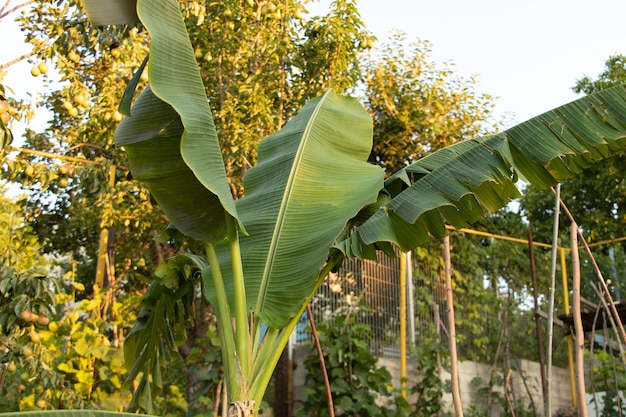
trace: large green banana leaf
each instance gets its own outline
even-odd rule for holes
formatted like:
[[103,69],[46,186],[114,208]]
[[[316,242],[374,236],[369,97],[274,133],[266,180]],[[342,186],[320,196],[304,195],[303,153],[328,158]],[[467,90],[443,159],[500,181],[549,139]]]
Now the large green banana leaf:
[[151,193],[176,228],[185,234],[196,239],[206,241],[218,240],[226,234],[225,213],[220,200],[200,182],[181,156],[181,139],[184,129],[179,116],[174,109],[154,95],[148,86],[133,105],[133,116],[123,120],[116,132],[116,144],[125,148],[128,156],[132,174],[138,180],[147,184]]
[[137,0],[82,0],[83,5],[92,24],[99,26],[104,25],[127,24],[138,23],[139,21],[136,10]]
[[515,185],[518,176],[535,185],[548,187],[579,173],[593,163],[610,155],[613,150],[626,148],[626,86],[620,86],[582,98],[536,117],[498,134],[462,142],[434,153],[409,166],[386,181],[385,190],[392,198],[371,217],[358,227],[351,237],[337,246],[348,255],[355,254],[349,249],[357,245],[369,245],[382,241],[393,242],[405,250],[427,242],[433,237],[438,238],[446,234],[445,224],[463,227],[483,217],[487,211],[496,210],[520,195]]
[[215,240],[225,236],[224,210],[234,217],[238,218],[225,170],[218,139],[205,91],[185,25],[176,0],[140,0],[137,5],[139,17],[151,34],[150,58],[148,64],[150,87],[144,90],[132,109],[132,116],[124,119],[116,132],[116,144],[127,148],[133,175],[145,182],[174,225],[182,232],[191,237],[205,241]]
[[[303,107],[295,118],[288,122],[281,131],[264,139],[259,146],[258,164],[247,172],[244,182],[245,197],[237,201],[237,209],[249,235],[240,238],[248,305],[255,306],[261,317],[270,327],[281,328],[296,314],[312,292],[320,268],[327,259],[328,251],[347,222],[365,205],[374,201],[383,185],[383,170],[366,162],[372,146],[372,123],[370,117],[356,100],[339,96],[330,91],[323,96],[313,100]],[[230,259],[226,247],[220,249],[220,265],[226,278],[230,273]],[[211,299],[212,279],[204,279]]]

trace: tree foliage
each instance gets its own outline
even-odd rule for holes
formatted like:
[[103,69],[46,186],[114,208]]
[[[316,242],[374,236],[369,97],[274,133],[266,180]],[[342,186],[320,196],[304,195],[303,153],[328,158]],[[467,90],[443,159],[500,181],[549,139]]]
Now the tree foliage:
[[[47,131],[27,133],[25,157],[11,158],[4,168],[5,177],[31,187],[29,215],[47,249],[59,253],[71,253],[94,265],[97,236],[117,236],[126,259],[108,257],[110,279],[127,285],[119,294],[132,294],[139,283],[151,281],[129,341],[129,359],[136,359],[130,378],[141,376],[132,405],[150,410],[153,397],[167,391],[161,374],[167,362],[165,348],[175,349],[185,341],[187,322],[195,321],[200,279],[215,309],[229,398],[239,407],[254,399],[253,409],[258,408],[272,370],[305,304],[326,274],[346,256],[373,257],[376,249],[409,248],[445,234],[445,221],[459,227],[474,221],[519,195],[514,186],[517,173],[545,187],[570,176],[581,168],[607,156],[609,148],[623,146],[622,90],[615,90],[563,107],[504,133],[463,142],[421,159],[403,169],[382,184],[382,170],[365,163],[371,141],[371,123],[355,101],[321,90],[332,86],[341,92],[354,88],[358,73],[357,50],[370,47],[371,37],[364,32],[354,2],[336,0],[327,16],[302,21],[302,4],[232,0],[222,2],[137,1],[141,25],[100,28],[90,26],[76,1],[42,1],[20,18],[28,41],[34,45],[36,60],[53,60],[62,84],[43,99],[54,115]],[[443,105],[440,117],[423,124],[435,143],[442,127],[462,129],[450,121],[452,114],[473,120],[463,105],[489,108],[486,99],[462,94],[465,83],[460,83],[449,106]],[[149,241],[166,222],[152,202],[150,193],[180,232],[203,242],[173,259],[158,262],[175,251],[176,234],[170,227],[161,236],[168,246]],[[121,99],[129,116],[117,129],[117,142],[127,148],[128,157],[113,146],[111,133],[122,117],[115,107]],[[67,231],[85,230],[83,241],[52,233],[57,223],[67,223]],[[129,110],[130,96],[121,97],[125,85],[142,92]],[[149,185],[151,193],[129,179],[127,167]],[[203,212],[193,200],[202,197],[212,205]],[[397,146],[402,149],[414,139],[404,132]],[[81,166],[71,167],[48,162],[49,156]],[[439,85],[425,89],[433,96],[446,96]],[[149,46],[147,78],[141,70]],[[82,272],[79,277],[90,284],[93,274]],[[243,194],[241,176],[254,163],[244,182],[246,189]],[[392,88],[393,94],[406,94],[401,84]],[[156,263],[156,280],[149,277]],[[409,72],[409,85],[417,79]],[[410,120],[404,112],[399,122]]]
[[382,165],[390,174],[445,146],[473,137],[494,126],[487,126],[493,107],[493,98],[486,94],[480,94],[475,91],[476,78],[472,77],[468,79],[456,75],[451,64],[446,63],[440,68],[430,59],[431,44],[420,40],[409,43],[403,33],[394,33],[388,43],[382,44],[375,54],[364,61],[364,92],[365,104],[372,114],[374,122],[374,144],[369,161]]

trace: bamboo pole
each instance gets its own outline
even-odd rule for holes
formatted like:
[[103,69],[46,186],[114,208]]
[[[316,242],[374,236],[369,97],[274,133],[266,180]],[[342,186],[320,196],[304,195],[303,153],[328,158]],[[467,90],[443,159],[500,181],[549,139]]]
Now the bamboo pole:
[[400,385],[402,397],[406,399],[407,357],[407,258],[406,253],[400,251],[399,258],[399,286],[400,297],[399,304],[400,310],[399,314],[400,324]]
[[[577,409],[577,401],[575,377],[575,369],[572,338],[571,334],[566,335],[568,354],[568,364],[570,379],[570,386],[572,398],[572,406]],[[564,248],[559,248],[560,256],[561,260],[562,282],[564,298],[564,310],[565,314],[570,315],[569,292],[567,274],[565,252]]]
[[[626,344],[626,332],[622,323],[614,302],[605,280],[595,259],[592,252],[583,235],[581,230],[578,227],[577,232],[578,236],[584,247],[591,261],[603,291],[608,301],[610,307],[610,311],[614,317],[615,322],[617,325],[616,332],[618,331],[622,338],[622,343]],[[565,203],[558,198],[561,206],[573,224],[576,224],[576,221],[571,213]],[[553,192],[556,193],[553,188]]]
[[446,292],[446,303],[448,312],[449,332],[449,341],[451,377],[451,386],[454,408],[456,417],[463,417],[463,410],[459,385],[458,360],[456,346],[456,339],[455,320],[451,279],[451,270],[450,247],[449,236],[443,237],[444,249],[444,268]]
[[414,294],[413,269],[412,254],[410,251],[406,253],[407,265],[407,312],[408,338],[408,342],[411,347],[414,347],[416,342],[416,336]]
[[539,304],[538,300],[539,294],[534,249],[532,234],[530,231],[528,234],[528,245],[529,253],[530,269],[533,287],[533,297],[535,310],[534,314],[540,365],[540,372],[542,392],[544,407],[545,410],[547,406],[547,390],[546,379],[545,356],[543,336],[541,324],[541,317],[539,313]]
[[576,342],[576,352],[575,356],[576,360],[576,381],[579,415],[583,417],[588,416],[584,376],[584,333],[581,314],[580,287],[580,265],[578,251],[573,249],[578,248],[578,226],[572,221],[571,230],[572,263],[573,271],[573,283],[572,287],[573,299],[573,314]]
[[560,208],[560,184],[557,184],[556,193],[556,200],[554,209],[553,236],[551,263],[551,268],[549,294],[549,298],[547,334],[547,355],[546,383],[547,389],[547,399],[545,403],[545,416],[552,416],[552,398],[551,394],[552,378],[552,352],[553,340],[554,318],[554,308],[557,254]]

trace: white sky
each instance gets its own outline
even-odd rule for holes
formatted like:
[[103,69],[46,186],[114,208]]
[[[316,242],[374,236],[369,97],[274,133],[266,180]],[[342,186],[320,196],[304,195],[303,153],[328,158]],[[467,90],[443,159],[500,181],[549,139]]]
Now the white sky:
[[[496,116],[509,115],[509,119],[519,122],[577,98],[570,89],[583,74],[595,77],[603,70],[604,62],[612,55],[618,53],[626,54],[625,0],[539,0],[510,1],[506,0],[429,0],[357,0],[358,7],[368,29],[380,40],[385,40],[392,29],[398,29],[407,33],[409,40],[419,38],[430,41],[433,47],[432,58],[439,63],[446,61],[454,63],[456,72],[463,76],[477,75],[479,82],[478,91],[499,97],[496,103]],[[6,19],[0,23],[0,37],[5,40],[0,51],[0,62],[5,62],[28,50],[16,26]],[[30,74],[30,64],[24,63],[10,69],[7,81],[22,97],[28,92],[34,93],[42,88],[40,78],[34,79]],[[326,10],[332,0],[321,0],[307,6],[313,14]],[[36,125],[46,122],[40,116]]]
[[[465,76],[478,75],[479,91],[499,97],[496,103],[496,115],[513,114],[515,122],[520,122],[578,98],[570,89],[584,74],[594,78],[603,70],[605,60],[617,53],[626,54],[626,0],[525,0],[521,1],[499,0],[357,0],[358,9],[368,29],[381,40],[385,40],[393,28],[407,33],[409,39],[421,39],[431,41],[433,49],[432,57],[436,62],[453,61],[457,74]],[[328,7],[330,0],[306,6],[313,12]]]

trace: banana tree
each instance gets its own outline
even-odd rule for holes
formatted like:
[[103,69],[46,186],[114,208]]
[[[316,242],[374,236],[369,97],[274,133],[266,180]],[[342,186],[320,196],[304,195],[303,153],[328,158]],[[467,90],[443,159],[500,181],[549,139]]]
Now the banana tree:
[[309,300],[328,273],[348,257],[375,259],[378,249],[392,254],[394,245],[405,251],[445,235],[447,223],[462,228],[519,196],[517,179],[547,187],[581,172],[586,167],[626,146],[626,88],[618,87],[570,103],[499,134],[460,142],[422,159],[385,179],[383,170],[366,162],[372,145],[372,120],[356,100],[329,91],[305,105],[280,131],[266,138],[259,147],[258,162],[244,177],[244,198],[232,198],[214,122],[177,0],[137,0],[132,8],[97,10],[103,2],[84,0],[91,18],[101,24],[140,21],[150,33],[149,86],[141,92],[115,133],[116,144],[125,148],[134,178],[145,183],[172,223],[164,237],[185,236],[198,251],[181,253],[163,263],[155,272],[156,277],[144,296],[138,321],[125,342],[126,360],[133,366],[129,378],[141,378],[130,408],[150,409],[151,398],[162,388],[161,371],[166,354],[185,341],[184,321],[192,315],[193,287],[198,281],[217,315],[231,416],[251,416],[256,413],[279,357]]

